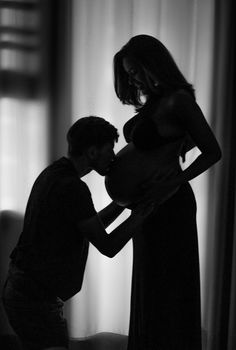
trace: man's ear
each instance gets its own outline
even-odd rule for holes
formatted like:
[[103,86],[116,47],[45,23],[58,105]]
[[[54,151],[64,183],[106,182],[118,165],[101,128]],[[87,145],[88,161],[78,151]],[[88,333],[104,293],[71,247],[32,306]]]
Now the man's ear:
[[86,154],[88,158],[94,160],[92,159],[96,159],[98,152],[98,150],[96,146],[93,145],[91,146],[86,150]]

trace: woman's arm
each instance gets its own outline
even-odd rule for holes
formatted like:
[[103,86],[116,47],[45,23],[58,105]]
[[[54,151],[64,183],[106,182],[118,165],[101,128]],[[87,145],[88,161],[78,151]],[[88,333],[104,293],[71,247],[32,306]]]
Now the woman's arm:
[[220,147],[200,108],[196,103],[187,93],[183,92],[179,92],[176,96],[174,105],[176,114],[180,125],[187,133],[201,152],[201,154],[197,157],[193,163],[182,172],[174,179],[172,179],[176,185],[180,185],[183,183],[191,180],[204,172],[220,159],[222,155]]
[[175,122],[178,124],[183,133],[189,135],[189,137],[200,151],[201,153],[185,170],[181,171],[174,175],[168,176],[168,175],[160,180],[154,178],[150,181],[145,183],[142,187],[145,192],[144,200],[151,203],[161,204],[162,203],[172,196],[181,184],[186,183],[204,172],[221,158],[221,150],[217,141],[201,110],[192,97],[188,94],[184,92],[178,92],[175,96],[172,102],[172,112],[177,118]]
[[185,157],[186,153],[193,149],[195,146],[196,148],[196,146],[192,139],[189,135],[188,133],[186,136],[186,138],[184,144],[183,150],[181,152],[181,156],[185,162]]

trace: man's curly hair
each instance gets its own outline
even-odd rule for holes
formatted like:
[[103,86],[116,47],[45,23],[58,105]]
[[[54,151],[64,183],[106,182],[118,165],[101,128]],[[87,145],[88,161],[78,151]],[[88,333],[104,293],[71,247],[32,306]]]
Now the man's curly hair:
[[87,116],[79,119],[71,126],[67,134],[68,150],[68,156],[75,156],[82,155],[85,150],[91,146],[95,146],[99,148],[103,146],[108,143],[113,143],[118,141],[119,134],[117,129],[111,124],[103,118],[95,116]]

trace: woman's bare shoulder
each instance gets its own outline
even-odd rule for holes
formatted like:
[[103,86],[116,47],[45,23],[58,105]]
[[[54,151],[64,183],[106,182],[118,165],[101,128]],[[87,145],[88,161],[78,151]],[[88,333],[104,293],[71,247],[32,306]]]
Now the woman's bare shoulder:
[[169,96],[168,102],[170,107],[177,107],[186,106],[192,106],[196,105],[196,102],[194,97],[190,92],[185,89],[180,89],[178,90],[177,90]]

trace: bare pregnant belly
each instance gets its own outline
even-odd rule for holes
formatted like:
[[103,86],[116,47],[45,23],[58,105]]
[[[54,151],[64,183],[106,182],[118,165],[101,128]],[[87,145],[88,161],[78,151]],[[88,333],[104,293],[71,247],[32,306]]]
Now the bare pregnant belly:
[[137,196],[140,191],[140,186],[142,183],[147,181],[155,175],[158,179],[163,179],[168,176],[173,176],[180,171],[178,157],[180,146],[179,142],[172,143],[151,151],[140,151],[135,148],[132,141],[119,151],[109,173],[105,178],[105,183],[106,189],[110,197],[118,204],[122,206],[127,206],[133,203],[137,197]]

